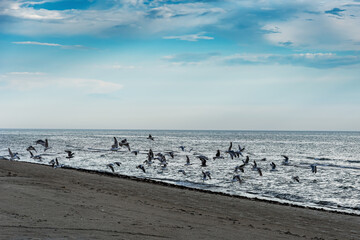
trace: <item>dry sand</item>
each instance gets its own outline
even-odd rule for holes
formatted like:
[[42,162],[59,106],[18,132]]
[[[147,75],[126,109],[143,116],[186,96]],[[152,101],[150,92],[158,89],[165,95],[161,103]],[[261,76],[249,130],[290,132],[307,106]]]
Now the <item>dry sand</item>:
[[360,217],[356,216],[288,206],[261,201],[238,198],[161,185],[152,183],[68,169],[54,169],[48,166],[20,162],[0,160],[0,239],[360,239]]

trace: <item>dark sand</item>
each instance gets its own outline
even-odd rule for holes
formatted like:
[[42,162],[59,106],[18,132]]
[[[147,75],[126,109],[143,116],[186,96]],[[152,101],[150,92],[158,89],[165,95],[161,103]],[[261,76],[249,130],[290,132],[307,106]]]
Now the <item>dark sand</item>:
[[0,239],[7,239],[360,239],[360,217],[356,216],[282,205],[265,202],[207,193],[116,177],[67,169],[54,169],[48,166],[20,162],[0,160]]

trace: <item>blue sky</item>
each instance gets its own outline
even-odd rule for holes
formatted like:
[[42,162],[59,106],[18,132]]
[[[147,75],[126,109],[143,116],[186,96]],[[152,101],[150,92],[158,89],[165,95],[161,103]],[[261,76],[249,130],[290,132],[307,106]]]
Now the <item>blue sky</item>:
[[0,128],[97,128],[120,129],[205,129],[272,130],[360,130],[360,1],[312,1],[308,0],[294,1],[259,1],[241,0],[210,1],[168,0],[65,0],[19,1],[1,0],[0,5],[0,106],[2,110]]

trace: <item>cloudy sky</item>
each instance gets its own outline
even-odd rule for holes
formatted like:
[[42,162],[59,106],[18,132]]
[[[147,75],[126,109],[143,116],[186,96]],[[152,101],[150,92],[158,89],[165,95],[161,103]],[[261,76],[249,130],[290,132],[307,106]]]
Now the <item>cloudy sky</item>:
[[0,0],[0,128],[90,128],[113,129],[215,129],[258,130],[360,130],[360,1],[267,0],[111,0]]

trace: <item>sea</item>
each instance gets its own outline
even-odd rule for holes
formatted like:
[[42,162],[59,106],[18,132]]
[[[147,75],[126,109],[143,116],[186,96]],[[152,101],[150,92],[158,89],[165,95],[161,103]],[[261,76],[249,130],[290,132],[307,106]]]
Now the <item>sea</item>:
[[[112,169],[107,164],[113,164],[114,174],[125,175],[140,178],[144,178],[175,185],[238,196],[273,201],[281,203],[353,214],[360,215],[360,132],[291,131],[261,131],[153,130],[51,130],[29,129],[0,129],[0,156],[9,158],[8,147],[14,153],[18,153],[19,159],[15,161],[21,161],[49,165],[51,160],[57,158],[61,166],[113,173]],[[151,148],[155,154],[161,153],[166,157],[167,167],[162,166],[159,160],[154,160],[152,164],[143,163],[148,159],[148,153]],[[116,151],[111,150],[115,136],[119,141],[126,139],[130,146],[131,152],[125,146]],[[232,141],[232,150],[238,151],[239,145],[244,149],[241,156],[232,158],[227,152],[230,145]],[[249,164],[245,165],[244,172],[235,171],[236,166],[242,165],[247,155],[250,159]],[[35,147],[34,155],[40,155],[42,159],[34,159],[26,149],[29,145]],[[49,147],[45,152],[43,146],[35,143],[40,140],[48,139]],[[199,155],[207,157],[206,167],[202,166]],[[211,178],[203,179],[203,172],[209,171]],[[212,159],[219,149],[222,158]],[[68,158],[66,151],[71,151],[75,154],[73,158]],[[241,182],[232,180],[235,175],[240,175]],[[254,166],[254,161],[261,170],[262,177]],[[283,155],[288,156],[289,160],[285,165]],[[138,164],[144,166],[145,172],[138,168]],[[186,155],[190,160],[190,164],[186,165]],[[314,174],[311,166],[316,166],[317,170]],[[147,139],[150,133],[155,140]],[[276,168],[272,171],[271,163],[275,164]],[[169,152],[174,152],[174,158],[170,156]],[[140,151],[136,156],[132,151]],[[113,163],[118,162],[120,166]]]

